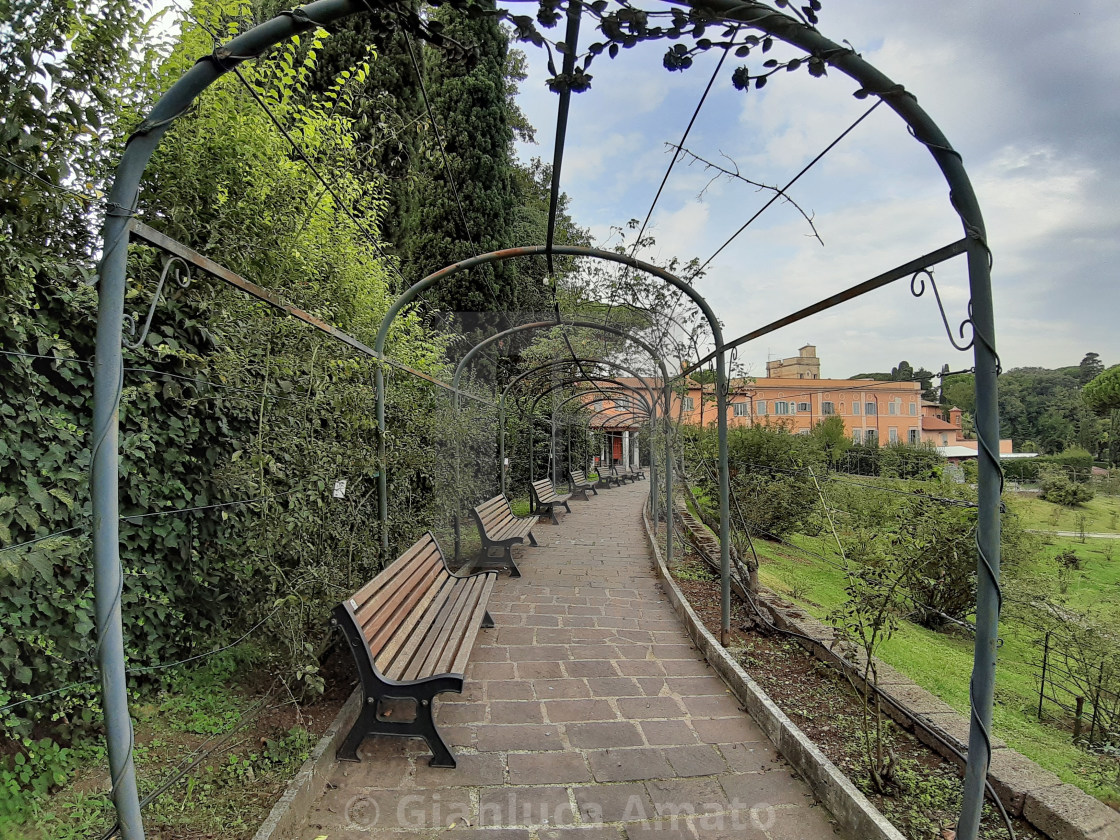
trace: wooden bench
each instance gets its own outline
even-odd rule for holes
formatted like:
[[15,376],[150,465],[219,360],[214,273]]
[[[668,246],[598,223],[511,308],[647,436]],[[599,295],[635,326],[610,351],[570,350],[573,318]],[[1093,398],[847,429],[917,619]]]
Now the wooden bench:
[[502,557],[508,565],[512,577],[521,577],[520,572],[512,557],[512,545],[523,544],[527,536],[530,545],[536,546],[537,542],[531,532],[539,520],[535,516],[519,517],[514,514],[508,500],[501,494],[472,509],[472,515],[477,525],[484,552],[489,558],[491,549],[498,548],[503,552]]
[[553,524],[559,524],[555,509],[558,505],[562,505],[567,513],[571,512],[568,504],[571,494],[558,494],[550,480],[546,478],[531,483],[530,492],[532,507],[535,513],[547,513],[550,517]]
[[342,630],[353,653],[364,696],[360,714],[336,755],[340,761],[358,761],[357,749],[365,737],[374,734],[423,738],[432,752],[431,767],[456,767],[455,758],[437,730],[432,714],[433,696],[446,692],[461,693],[468,658],[480,627],[494,627],[486,606],[498,573],[489,570],[461,577],[450,572],[436,539],[430,531],[402,555],[346,601],[334,608],[331,623]]
[[614,471],[613,467],[607,467],[600,465],[598,472],[598,481],[596,486],[609,489],[613,486],[621,486],[621,480]]
[[635,469],[630,467],[622,466],[620,472],[623,478],[627,478],[631,481],[635,481],[646,478],[644,471],[639,468]]
[[569,470],[569,486],[571,491],[570,496],[576,498],[589,502],[588,491],[597,494],[594,484],[589,481],[584,470]]
[[625,482],[632,482],[636,480],[633,474],[630,473],[628,469],[624,468],[621,471],[617,465],[612,465],[610,469],[611,476],[617,480],[620,485]]

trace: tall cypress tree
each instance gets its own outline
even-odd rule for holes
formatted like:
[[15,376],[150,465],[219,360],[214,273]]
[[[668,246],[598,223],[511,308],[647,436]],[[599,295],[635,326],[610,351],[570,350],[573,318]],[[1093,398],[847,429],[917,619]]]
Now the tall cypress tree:
[[[468,47],[468,56],[462,60],[448,56],[436,48],[426,47],[425,83],[446,156],[446,164],[438,149],[425,163],[424,195],[403,256],[417,275],[424,275],[476,253],[508,247],[518,199],[513,172],[513,130],[505,80],[508,42],[495,17],[489,15],[469,16],[443,8],[435,14],[444,24],[444,35]],[[508,265],[497,265],[458,275],[434,291],[429,300],[441,309],[474,312],[521,308],[526,302],[518,287],[519,271]]]

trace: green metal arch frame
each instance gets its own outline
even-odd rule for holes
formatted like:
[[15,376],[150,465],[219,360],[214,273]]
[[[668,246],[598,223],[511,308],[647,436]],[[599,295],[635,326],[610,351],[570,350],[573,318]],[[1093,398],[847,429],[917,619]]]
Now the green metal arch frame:
[[[364,0],[319,0],[252,28],[200,60],[165,93],[130,138],[113,179],[102,237],[94,375],[91,466],[92,526],[96,628],[112,792],[124,840],[144,840],[132,752],[132,728],[129,716],[120,600],[123,578],[119,554],[118,495],[119,443],[118,413],[123,371],[122,340],[127,261],[128,220],[133,214],[143,171],[163,135],[203,90],[234,66],[295,35],[364,10]],[[960,157],[931,118],[906,91],[848,47],[841,46],[804,23],[752,0],[695,0],[691,5],[724,19],[745,24],[802,49],[855,80],[867,94],[882,97],[928,149],[950,187],[950,202],[960,217],[969,243],[967,255],[975,345],[976,428],[979,441],[978,592],[973,674],[970,689],[972,713],[961,816],[956,829],[961,840],[976,840],[991,750],[990,735],[999,615],[999,505],[1002,482],[998,451],[997,358],[986,231],[976,195]],[[725,458],[721,460],[721,567],[725,587],[728,581]],[[716,337],[717,383],[723,384],[723,340]],[[533,253],[584,255],[571,253],[570,246],[539,247]],[[726,425],[724,405],[718,406],[721,429]],[[384,337],[379,332],[378,350],[383,359]],[[624,262],[612,253],[603,258]]]
[[[613,394],[620,394],[624,391],[635,395],[642,403],[644,410],[643,416],[650,424],[650,435],[651,475],[656,476],[654,461],[655,452],[653,446],[654,437],[653,430],[657,415],[656,406],[647,401],[640,388],[617,380],[601,378],[597,378],[595,382],[605,382],[614,383],[616,387],[601,388],[598,392],[609,398]],[[557,383],[536,396],[532,407],[526,412],[531,417],[535,414],[537,405],[542,398],[553,392],[587,380],[580,378]],[[589,390],[571,395],[554,406],[554,411],[577,399],[594,396],[595,392]],[[533,450],[533,428],[530,424],[529,436],[530,464],[532,464]],[[593,413],[588,419],[588,426],[590,429],[590,420],[599,414],[613,409],[604,408]],[[656,501],[651,498],[651,510],[656,511]],[[656,488],[656,477],[651,482],[651,488]]]
[[643,381],[652,396],[654,392],[652,386],[646,381],[644,376],[638,373],[631,368],[620,363],[605,360],[585,359],[549,361],[519,374],[505,386],[499,398],[499,453],[500,487],[503,496],[507,491],[506,480],[505,455],[507,399],[511,389],[532,374],[550,368],[573,363],[603,364],[618,368]]
[[[431,274],[408,289],[395,301],[383,320],[374,345],[375,352],[382,358],[389,329],[397,314],[423,291],[439,282],[460,272],[491,263],[526,257],[557,254],[565,256],[586,257],[621,264],[659,279],[676,288],[695,303],[708,322],[715,347],[716,374],[719,506],[720,517],[721,615],[721,644],[730,644],[730,486],[727,458],[727,378],[722,325],[705,299],[691,285],[667,270],[642,260],[612,251],[584,246],[568,245],[518,247],[491,252],[466,259]],[[379,452],[384,450],[384,377],[380,365],[374,375],[378,391],[378,426],[380,435]],[[483,347],[496,338],[492,336],[471,348],[457,366],[453,386],[457,388],[462,366]],[[671,456],[667,456],[665,467],[667,517],[672,515]],[[656,351],[646,345],[645,350],[657,358],[662,371],[666,393],[666,422],[668,422],[670,381],[667,370]],[[379,479],[379,514],[387,513],[386,472],[382,467]],[[574,325],[603,330],[605,325],[592,322],[567,322]],[[670,528],[667,544],[667,560],[671,560],[672,541]],[[387,533],[382,529],[383,548],[387,548]],[[666,432],[666,446],[671,446],[671,436]],[[509,329],[498,335],[511,334]]]
[[[666,424],[671,423],[668,408],[671,404],[671,386],[667,369],[659,353],[649,344],[619,328],[597,322],[575,319],[571,320],[533,322],[513,327],[487,337],[472,346],[458,363],[452,381],[452,386],[457,394],[462,373],[469,361],[486,347],[504,338],[528,331],[568,326],[602,331],[618,336],[636,345],[649,354],[661,370],[663,395],[666,408],[663,419]],[[384,339],[394,318],[409,301],[425,289],[461,270],[494,261],[526,256],[523,251],[538,252],[536,248],[494,252],[466,260],[434,273],[416,284],[400,296],[384,317],[374,351],[381,353]],[[387,485],[384,455],[385,437],[384,414],[385,392],[382,371],[378,366],[376,378],[378,414],[380,471],[379,482],[379,515],[382,523],[381,532],[383,551],[387,551]],[[672,465],[670,428],[666,425],[664,476],[666,499],[666,515],[672,510]],[[656,522],[658,508],[654,482],[651,482],[651,510]],[[672,540],[670,530],[666,548],[667,561],[672,559]],[[458,545],[459,514],[454,519]],[[687,284],[675,278],[676,282],[687,288]],[[612,252],[602,252],[617,256]],[[723,421],[726,428],[726,416]]]

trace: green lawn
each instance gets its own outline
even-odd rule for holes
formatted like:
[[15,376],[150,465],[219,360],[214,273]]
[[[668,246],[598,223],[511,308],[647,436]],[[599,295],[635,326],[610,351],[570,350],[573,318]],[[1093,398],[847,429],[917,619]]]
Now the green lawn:
[[1044,500],[1036,493],[1007,493],[1008,501],[1012,509],[1030,523],[1025,526],[1031,529],[1078,532],[1083,525],[1086,532],[1105,533],[1120,533],[1120,496],[1106,496],[1098,495],[1085,504],[1072,507],[1059,506]]
[[[1106,801],[1120,802],[1120,790],[1115,769],[1071,745],[1069,734],[1037,718],[1038,684],[1034,672],[1040,654],[1034,632],[1019,625],[1004,621],[1000,632],[1004,643],[1000,650],[994,716],[994,732],[1012,747],[1069,782]],[[972,639],[966,633],[935,632],[904,620],[895,635],[881,647],[879,657],[964,714],[968,712],[968,685],[972,664]],[[779,544],[755,540],[760,557],[760,581],[822,620],[845,599],[845,576],[839,568]],[[1069,544],[1084,558],[1081,571],[1072,572],[1067,590],[1071,609],[1103,604],[1100,591],[1106,589],[1114,607],[1120,599],[1120,570],[1103,556],[1101,546],[1073,539],[1040,546],[1030,562],[1041,570],[1050,566],[1057,587],[1057,575],[1053,555]],[[796,535],[789,542],[830,558],[835,555],[827,540]]]

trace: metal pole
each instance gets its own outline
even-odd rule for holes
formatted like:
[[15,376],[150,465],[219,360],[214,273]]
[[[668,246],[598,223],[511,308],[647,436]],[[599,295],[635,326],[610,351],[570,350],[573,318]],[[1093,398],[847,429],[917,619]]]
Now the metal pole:
[[1044,638],[1044,650],[1042,662],[1038,711],[1038,718],[1042,721],[1043,713],[1043,704],[1048,661],[1048,656],[1050,644],[1051,632],[1047,631]]
[[500,491],[503,496],[506,496],[507,486],[507,470],[505,454],[505,436],[506,430],[505,403],[506,395],[504,392],[500,398],[499,407],[499,425],[500,429],[499,440]]
[[[668,408],[665,413],[665,490],[666,550],[666,566],[671,568],[673,560],[673,530],[674,518],[672,494],[673,472],[672,455],[672,419]],[[666,406],[670,405],[671,387],[667,379],[664,388]]]
[[[126,215],[110,210],[106,217],[104,233],[106,248],[98,291],[98,313],[94,371],[93,442],[91,478],[95,598],[98,653],[111,780],[111,793],[125,840],[143,840],[144,836],[133,757],[134,738],[128,704],[121,606],[123,574],[119,556],[118,446],[119,404],[123,379],[122,334],[128,240]],[[132,202],[121,194],[124,174],[120,172],[110,201],[119,207],[121,201]],[[129,163],[122,161],[121,170]]]
[[119,401],[123,378],[122,333],[127,266],[128,220],[135,206],[144,169],[165,132],[201,92],[232,67],[286,38],[359,11],[359,3],[346,0],[322,0],[303,7],[301,16],[282,15],[249,30],[192,66],[162,97],[130,137],[113,179],[104,226],[98,288],[98,313],[95,349],[90,488],[92,500],[95,613],[107,746],[114,803],[124,840],[143,840],[144,836],[132,751],[133,736],[127,701],[121,607],[123,580],[119,551],[118,517],[119,443]]
[[731,641],[730,625],[731,603],[730,578],[730,550],[729,519],[730,521],[727,410],[727,377],[725,355],[722,351],[716,355],[717,388],[717,433],[719,453],[720,556],[721,572],[721,644],[725,647],[729,646]]
[[387,474],[385,399],[385,389],[384,374],[380,363],[375,372],[375,382],[377,398],[376,411],[378,430],[378,503],[382,566],[386,565],[389,553]]

